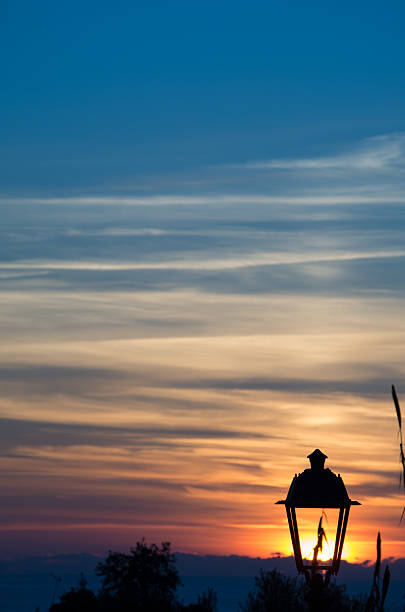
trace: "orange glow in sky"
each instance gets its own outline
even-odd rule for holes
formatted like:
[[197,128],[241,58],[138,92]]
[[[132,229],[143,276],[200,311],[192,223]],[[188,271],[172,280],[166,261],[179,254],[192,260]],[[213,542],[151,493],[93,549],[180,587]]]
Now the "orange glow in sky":
[[[325,466],[342,475],[350,498],[362,503],[351,509],[343,557],[352,560],[374,559],[376,535],[381,531],[384,556],[404,556],[405,530],[398,522],[405,499],[399,484],[397,421],[389,390],[393,381],[405,408],[405,338],[403,282],[387,285],[402,269],[403,236],[399,234],[395,213],[382,209],[363,181],[384,180],[375,170],[377,158],[386,166],[405,141],[391,138],[356,144],[348,157],[334,157],[339,168],[356,158],[349,189],[340,174],[324,176],[325,163],[299,166],[299,183],[293,191],[289,180],[296,170],[287,164],[275,183],[281,192],[272,194],[270,178],[257,187],[258,169],[238,168],[234,178],[245,177],[251,194],[228,193],[229,175],[217,195],[209,191],[179,195],[146,192],[141,196],[3,200],[2,244],[9,244],[10,256],[1,264],[0,435],[2,446],[0,528],[5,553],[86,551],[103,553],[109,549],[127,549],[143,536],[153,542],[171,541],[174,551],[265,556],[292,553],[284,508],[274,503],[285,498],[293,476],[309,466],[307,455],[318,447],[328,456]],[[312,556],[319,513],[303,522],[302,543],[304,554]],[[328,540],[321,557],[330,557],[334,539],[332,511],[324,525]],[[391,194],[392,177],[374,186],[385,203]],[[371,208],[384,219],[384,232],[379,231],[379,216],[368,218]],[[393,201],[399,208],[403,188]]]

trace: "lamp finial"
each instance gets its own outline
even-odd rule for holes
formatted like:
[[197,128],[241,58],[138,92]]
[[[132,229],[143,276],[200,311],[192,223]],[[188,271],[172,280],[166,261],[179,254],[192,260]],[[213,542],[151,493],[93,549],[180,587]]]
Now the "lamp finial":
[[310,459],[311,469],[317,470],[321,470],[324,469],[324,464],[327,457],[323,452],[318,449],[316,449],[306,457]]

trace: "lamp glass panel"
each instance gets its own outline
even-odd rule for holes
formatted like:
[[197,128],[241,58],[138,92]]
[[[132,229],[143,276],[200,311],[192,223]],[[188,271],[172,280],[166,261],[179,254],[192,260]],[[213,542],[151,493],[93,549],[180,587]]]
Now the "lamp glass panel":
[[318,542],[318,527],[321,516],[322,518],[322,526],[326,539],[322,536],[322,550],[318,550],[317,558],[319,562],[325,562],[333,558],[336,536],[339,513],[339,509],[333,508],[327,508],[323,510],[322,508],[309,509],[305,508],[297,508],[296,512],[299,536],[303,561],[308,563],[312,562],[314,555],[314,549]]

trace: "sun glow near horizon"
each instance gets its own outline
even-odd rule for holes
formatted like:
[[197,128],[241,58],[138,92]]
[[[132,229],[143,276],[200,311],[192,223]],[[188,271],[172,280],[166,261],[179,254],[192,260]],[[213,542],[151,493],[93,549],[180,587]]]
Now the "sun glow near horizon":
[[[209,205],[126,206],[119,200],[89,207],[85,202],[36,203],[34,216],[25,203],[0,202],[8,221],[0,229],[6,257],[0,270],[2,282],[1,410],[3,455],[1,527],[8,550],[23,549],[28,541],[34,551],[87,545],[89,550],[124,547],[145,536],[149,541],[170,540],[174,548],[216,554],[270,555],[275,551],[291,554],[286,516],[274,502],[285,497],[293,475],[308,468],[307,455],[318,447],[328,455],[327,466],[343,477],[349,496],[364,505],[351,510],[343,558],[365,560],[374,558],[376,533],[382,531],[384,556],[401,556],[405,540],[397,525],[404,501],[398,489],[397,423],[390,395],[390,382],[403,380],[405,340],[403,278],[403,234],[398,226],[399,202],[394,211],[374,202],[372,211],[349,202],[337,209],[330,201],[309,203],[318,192],[309,181],[307,203],[245,203],[228,193],[225,201],[212,195]],[[303,524],[302,543],[304,554],[312,558],[319,513]],[[327,539],[319,559],[333,555],[332,513],[324,523]],[[379,230],[379,215],[384,215],[385,232]],[[354,217],[357,222],[350,232],[346,226]]]

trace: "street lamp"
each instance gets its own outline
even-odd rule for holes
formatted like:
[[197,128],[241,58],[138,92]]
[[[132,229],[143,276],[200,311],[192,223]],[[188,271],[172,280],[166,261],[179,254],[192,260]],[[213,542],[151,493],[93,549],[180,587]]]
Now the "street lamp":
[[[293,478],[286,500],[281,500],[275,503],[285,505],[295,560],[298,572],[304,574],[308,584],[329,584],[330,576],[338,573],[351,504],[360,506],[359,502],[350,500],[340,474],[336,476],[329,468],[324,468],[325,459],[328,457],[317,448],[308,457],[310,461],[311,467]],[[322,514],[318,524],[317,541],[313,549],[313,556],[312,560],[303,559],[301,548],[296,512],[296,508],[321,509]],[[334,509],[339,509],[333,558],[327,562],[319,562],[318,557],[325,535],[322,524],[322,518],[325,509]],[[324,572],[324,581],[321,573]]]

